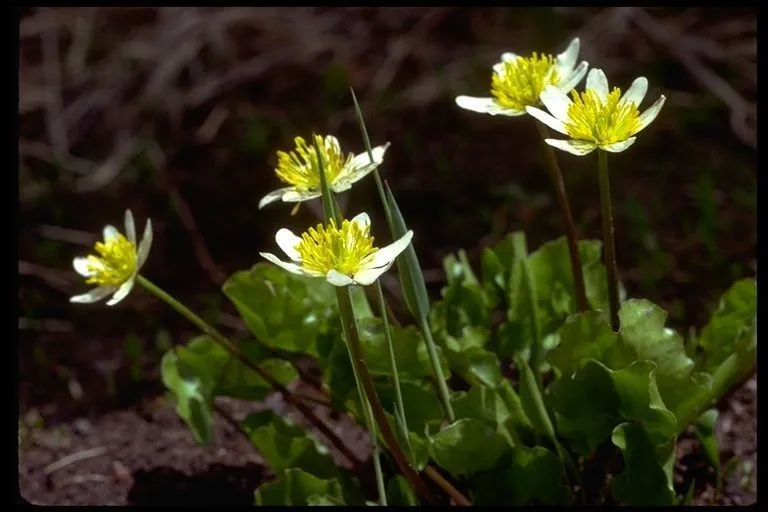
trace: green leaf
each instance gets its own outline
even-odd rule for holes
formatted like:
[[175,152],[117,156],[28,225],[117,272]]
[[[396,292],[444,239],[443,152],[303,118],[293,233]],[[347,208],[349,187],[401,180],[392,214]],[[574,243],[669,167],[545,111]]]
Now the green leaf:
[[[412,315],[417,319],[428,319],[430,303],[424,279],[413,244],[412,242],[396,260],[405,302]],[[388,184],[385,181],[386,196],[389,210],[391,214],[390,220],[390,230],[394,240],[401,238],[407,231],[406,223]]]
[[[409,430],[423,436],[428,423],[441,420],[445,416],[442,407],[435,393],[431,388],[424,385],[410,382],[401,382],[401,388],[404,409]],[[394,414],[395,408],[395,392],[392,386],[377,385],[376,389],[381,400],[383,406],[388,413]]]
[[299,506],[309,505],[311,500],[316,503],[319,501],[324,503],[333,502],[344,503],[341,486],[337,479],[323,479],[299,469],[286,469],[278,473],[275,481],[263,485],[255,491],[254,497],[256,506],[285,505]]
[[693,431],[700,442],[709,461],[712,466],[716,471],[718,475],[722,475],[720,459],[720,450],[716,435],[716,424],[719,413],[717,409],[713,408],[706,411],[702,414],[694,425]]
[[[394,350],[398,374],[401,380],[426,378],[432,375],[431,366],[426,346],[419,330],[412,325],[401,329],[390,325],[390,333]],[[375,376],[392,376],[391,371],[388,348],[384,333],[384,324],[379,318],[368,318],[358,321],[358,328],[362,345],[369,371]],[[441,366],[447,378],[450,374],[450,369],[444,356],[439,356]]]
[[[226,396],[248,400],[262,400],[271,389],[270,385],[255,372],[233,357],[220,345],[207,335],[202,335],[193,339],[185,346],[176,349],[180,357],[212,382],[214,396]],[[290,362],[275,358],[267,359],[268,353],[256,342],[252,341],[238,344],[238,348],[248,360],[253,362],[283,385],[287,385],[298,377],[297,372]]]
[[311,506],[332,506],[345,505],[345,503],[341,500],[332,496],[326,495],[314,495],[307,498],[307,504]]
[[550,404],[555,414],[559,434],[571,441],[575,449],[583,455],[591,454],[601,442],[608,438],[614,428],[626,419],[644,423],[653,439],[658,443],[665,441],[678,430],[675,415],[665,408],[655,383],[655,364],[649,361],[639,361],[622,370],[612,371],[599,361],[589,360],[571,375],[557,381],[551,385]]
[[506,457],[492,470],[478,475],[475,479],[477,483],[473,496],[475,505],[518,506],[531,504],[550,505],[570,505],[573,500],[572,493],[564,483],[564,473],[562,464],[556,455],[544,447],[538,446],[518,450],[510,457]]
[[555,436],[554,427],[550,418],[537,384],[536,379],[530,367],[527,363],[518,360],[516,364],[520,373],[520,396],[523,409],[533,425],[535,430],[549,439],[554,439]]
[[511,450],[505,439],[491,428],[476,420],[470,419],[460,419],[439,432],[430,439],[430,452],[434,460],[442,467],[455,476],[474,473],[492,468],[503,454]]
[[530,434],[532,425],[522,406],[521,400],[508,381],[504,381],[498,388],[492,388],[482,385],[475,385],[466,393],[457,395],[451,402],[457,419],[469,418],[479,421],[492,428],[507,439],[510,446],[514,446],[514,435],[510,432],[511,428],[522,434]]
[[560,341],[558,346],[548,354],[547,361],[563,375],[569,375],[579,367],[587,360],[592,359],[604,361],[603,355],[617,343],[617,336],[606,321],[603,314],[593,311],[590,311],[569,316],[558,332]]
[[316,344],[318,333],[325,328],[329,320],[336,317],[335,295],[332,286],[322,279],[314,279],[295,275],[270,264],[258,263],[248,271],[240,271],[231,276],[223,286],[223,292],[233,303],[249,329],[259,341],[271,347],[291,352],[318,356]]
[[697,369],[712,373],[733,353],[739,354],[741,362],[740,366],[750,366],[756,356],[756,338],[755,334],[757,293],[755,279],[745,279],[736,282],[731,287],[721,298],[717,307],[710,320],[699,334],[698,343],[703,352],[697,362]]
[[389,506],[418,506],[419,502],[415,493],[408,482],[406,478],[399,474],[391,478],[387,484],[386,492],[387,500]]
[[685,353],[684,342],[681,336],[673,330],[665,327],[667,314],[663,309],[647,300],[643,299],[631,299],[623,303],[619,311],[620,325],[620,335],[624,343],[632,347],[636,352],[638,359],[647,359],[655,362],[657,366],[657,375],[660,380],[683,380],[689,376],[693,369],[693,362]]
[[646,431],[641,425],[634,423],[623,423],[615,428],[612,435],[612,442],[621,449],[625,463],[625,470],[620,474],[615,476],[612,486],[612,493],[615,499],[627,505],[636,506],[647,506],[674,505],[677,499],[671,484],[671,472],[666,469],[674,463],[674,440],[658,445],[652,442]]
[[[545,244],[527,257],[535,283],[537,302],[537,308],[542,339],[559,329],[569,314],[576,313],[576,303],[573,291],[573,281],[566,239],[561,237]],[[527,360],[529,349],[533,340],[532,325],[530,318],[532,312],[527,288],[522,285],[522,276],[521,265],[519,261],[510,271],[507,289],[509,308],[507,312],[507,322],[499,331],[499,356],[514,359],[522,356]],[[601,242],[596,240],[581,240],[579,244],[588,300],[596,310],[607,311],[606,283],[605,270],[601,262]]]
[[169,350],[163,357],[161,363],[161,375],[164,385],[173,393],[176,403],[176,411],[191,430],[196,444],[211,445],[213,436],[212,383],[210,376],[191,365],[182,358],[180,358],[174,350]]
[[242,423],[248,435],[249,439],[275,472],[296,467],[308,472],[317,477],[326,478],[335,478],[339,476],[339,471],[326,447],[307,431],[303,428],[294,424],[287,419],[279,416],[270,410],[250,414]]

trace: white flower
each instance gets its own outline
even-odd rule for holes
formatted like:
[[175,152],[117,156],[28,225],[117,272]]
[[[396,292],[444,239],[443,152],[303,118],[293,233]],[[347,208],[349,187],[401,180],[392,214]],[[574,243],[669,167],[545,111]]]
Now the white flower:
[[71,297],[69,302],[80,303],[93,303],[113,294],[107,305],[111,306],[116,304],[125,298],[131,290],[134,284],[139,270],[147,259],[151,246],[153,234],[150,220],[148,219],[144,230],[142,239],[137,248],[136,243],[136,231],[133,217],[130,210],[125,211],[125,230],[127,238],[112,225],[106,226],[103,231],[104,242],[97,242],[94,247],[99,256],[91,255],[84,257],[78,257],[73,260],[74,269],[81,275],[88,278],[85,283],[100,285],[84,294]]
[[509,51],[501,56],[501,61],[493,66],[491,94],[493,98],[483,97],[458,96],[455,100],[458,106],[472,111],[494,115],[519,116],[526,114],[526,107],[540,105],[540,94],[546,86],[551,85],[566,93],[575,87],[586,74],[588,64],[585,60],[576,66],[580,43],[579,38],[574,38],[565,51],[555,57],[547,54],[538,55],[535,51],[531,57],[522,57]]
[[617,153],[625,150],[636,141],[635,135],[649,125],[657,116],[666,100],[663,94],[641,115],[638,108],[646,94],[649,81],[644,77],[636,78],[623,96],[620,89],[615,87],[610,93],[607,78],[601,69],[592,69],[587,76],[586,89],[581,93],[574,91],[572,100],[563,92],[553,87],[547,87],[541,95],[541,100],[550,113],[534,107],[527,107],[528,113],[555,130],[569,136],[571,140],[545,139],[548,144],[576,155],[585,155],[596,149]]
[[373,238],[370,234],[370,219],[366,213],[360,213],[351,220],[343,220],[339,228],[332,219],[328,226],[318,225],[316,229],[311,228],[299,237],[286,228],[280,229],[276,234],[276,242],[292,262],[284,262],[270,253],[259,253],[266,259],[292,273],[313,277],[323,277],[334,286],[346,286],[351,284],[370,285],[382,274],[391,267],[398,255],[408,247],[414,233],[410,230],[402,237],[388,246],[378,249],[373,246]]
[[[278,200],[298,203],[322,196],[316,149],[312,143],[308,145],[302,137],[295,137],[296,149],[287,153],[278,150],[278,165],[275,171],[279,179],[290,185],[270,192],[259,201],[259,209]],[[337,193],[350,189],[353,184],[361,179],[382,163],[384,154],[389,144],[372,148],[373,164],[366,152],[354,156],[350,153],[345,157],[341,149],[337,138],[331,135],[325,137],[314,135],[318,147],[323,150],[323,168],[330,190]]]

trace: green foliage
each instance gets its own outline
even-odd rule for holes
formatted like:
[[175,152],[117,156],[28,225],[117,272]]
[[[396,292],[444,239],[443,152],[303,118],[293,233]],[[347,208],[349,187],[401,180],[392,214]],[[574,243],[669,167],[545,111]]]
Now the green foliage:
[[464,475],[474,473],[492,468],[503,454],[512,451],[505,439],[491,428],[479,421],[472,419],[466,418],[458,420],[445,428],[430,438],[429,450],[434,460],[442,467],[455,476]]
[[625,469],[613,479],[612,492],[615,499],[627,505],[645,506],[674,505],[677,499],[672,486],[671,470],[674,464],[674,439],[660,445],[652,442],[646,430],[638,423],[623,423],[615,428],[612,434],[612,441],[622,452],[625,463]]
[[323,479],[299,469],[286,469],[278,472],[275,481],[263,485],[254,493],[255,505],[260,506],[293,506],[316,505],[329,505],[344,504],[343,495],[341,485],[336,478]]
[[[432,375],[427,349],[421,334],[417,328],[412,325],[401,329],[390,325],[390,333],[394,349],[397,370],[401,380],[415,380],[428,377]],[[391,376],[391,370],[389,362],[388,349],[384,333],[384,328],[382,320],[377,318],[366,318],[358,321],[358,328],[369,371],[375,376]],[[441,365],[446,376],[450,375],[447,361],[444,357],[440,357]]]
[[[210,337],[204,335],[195,338],[183,347],[177,347],[167,352],[163,357],[161,363],[161,376],[164,384],[173,394],[176,401],[178,414],[188,424],[197,443],[208,444],[212,441],[212,401],[215,396],[227,396],[250,400],[263,400],[271,389],[268,383],[252,370],[234,358]],[[288,361],[277,359],[264,359],[258,364],[282,384],[288,384],[297,377],[296,369]],[[259,361],[264,352],[262,347],[254,342],[241,344],[240,348],[246,356],[253,360]]]
[[332,286],[322,279],[313,279],[289,273],[273,265],[259,262],[248,271],[241,271],[233,274],[223,286],[223,292],[233,303],[253,335],[261,342],[276,349],[318,356],[317,342],[318,334],[324,330],[331,318],[335,317],[335,296]]
[[339,477],[339,471],[335,464],[326,447],[302,428],[268,410],[262,412],[250,414],[242,423],[245,430],[251,442],[275,472],[286,470],[296,467],[308,472],[317,477],[329,479]]
[[562,464],[555,454],[540,445],[530,448],[523,448],[504,458],[492,470],[478,474],[473,492],[475,505],[519,506],[533,503],[545,505],[570,505],[573,500],[572,493],[565,483]]

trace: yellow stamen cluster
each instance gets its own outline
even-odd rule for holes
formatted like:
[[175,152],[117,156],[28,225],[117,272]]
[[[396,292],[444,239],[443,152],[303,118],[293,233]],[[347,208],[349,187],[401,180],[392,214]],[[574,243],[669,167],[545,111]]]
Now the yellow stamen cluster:
[[639,113],[636,103],[630,102],[620,102],[621,92],[619,88],[614,88],[603,102],[594,90],[589,89],[580,93],[572,91],[573,101],[568,110],[568,120],[565,124],[568,135],[574,139],[588,141],[603,145],[611,144],[626,140],[636,133],[640,126]]
[[301,258],[301,264],[304,269],[318,272],[325,274],[332,269],[347,275],[354,275],[359,269],[362,261],[377,250],[373,245],[374,238],[369,233],[370,227],[361,228],[358,223],[347,220],[343,221],[339,229],[332,219],[327,227],[318,224],[317,228],[311,228],[306,232],[302,234],[301,240],[296,248]]
[[[320,189],[320,178],[317,155],[314,145],[308,145],[302,137],[295,137],[296,150],[288,152],[277,151],[278,165],[276,169],[276,174],[280,180],[301,190]],[[350,163],[353,158],[350,154],[345,158],[339,147],[332,144],[326,144],[322,136],[314,135],[316,142],[322,153],[324,172],[329,183],[334,181],[344,167]]]
[[540,95],[546,85],[555,85],[559,80],[554,57],[546,54],[540,55],[534,52],[532,56],[527,58],[520,57],[510,62],[503,62],[503,73],[494,72],[492,76],[492,88],[491,93],[502,107],[518,110],[524,110],[526,106],[537,106],[540,102]]
[[101,256],[87,255],[87,266],[92,274],[85,283],[103,285],[119,285],[125,282],[132,276],[136,269],[136,246],[132,243],[122,233],[103,243],[98,241],[95,245],[95,250]]

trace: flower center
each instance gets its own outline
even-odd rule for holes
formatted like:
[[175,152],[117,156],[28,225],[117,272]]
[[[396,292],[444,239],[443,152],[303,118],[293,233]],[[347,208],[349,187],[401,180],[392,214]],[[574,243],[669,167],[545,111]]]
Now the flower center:
[[343,221],[339,229],[332,219],[327,227],[320,224],[316,228],[311,228],[306,232],[302,234],[301,240],[296,248],[301,258],[301,264],[304,269],[315,271],[325,274],[332,269],[347,275],[353,275],[359,271],[362,262],[378,249],[372,245],[374,240],[369,231],[370,227],[361,228],[358,223],[347,220]]
[[496,99],[497,103],[503,107],[518,110],[524,110],[526,106],[537,106],[540,102],[540,95],[546,85],[556,85],[560,79],[555,64],[555,58],[550,55],[539,55],[534,52],[532,56],[527,58],[519,57],[513,61],[502,63],[503,67],[501,73],[494,72],[492,76],[492,94]]
[[573,101],[568,110],[568,120],[565,124],[568,135],[574,139],[590,141],[600,145],[606,145],[623,141],[631,137],[640,128],[639,113],[636,103],[630,102],[620,102],[621,92],[619,88],[614,88],[603,102],[595,91],[590,89],[580,93],[572,91]]
[[95,250],[101,256],[87,255],[87,265],[92,274],[85,283],[103,285],[119,285],[127,281],[136,272],[136,246],[119,232],[117,236],[103,243],[98,241],[95,245]]
[[[295,141],[296,147],[294,151],[287,152],[277,151],[278,165],[276,169],[276,173],[279,179],[302,190],[320,189],[320,178],[316,147],[307,144],[303,138],[296,136]],[[317,145],[321,150],[325,175],[329,183],[333,183],[344,167],[348,165],[352,159],[351,153],[345,158],[338,145],[330,143],[320,135],[314,135]]]

